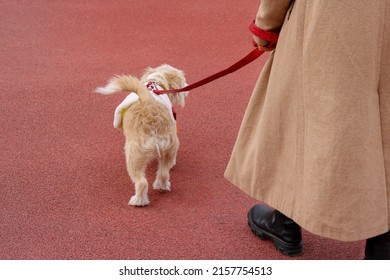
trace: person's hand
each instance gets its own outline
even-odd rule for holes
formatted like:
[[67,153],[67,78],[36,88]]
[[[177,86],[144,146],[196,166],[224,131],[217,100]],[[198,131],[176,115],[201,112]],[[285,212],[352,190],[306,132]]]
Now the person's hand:
[[258,48],[259,50],[265,52],[272,51],[276,48],[274,47],[270,47],[262,46],[258,46]]
[[256,36],[253,36],[253,40],[255,45],[257,45],[258,49],[261,51],[266,52],[271,51],[275,49],[275,46],[269,47],[269,42],[263,39]]

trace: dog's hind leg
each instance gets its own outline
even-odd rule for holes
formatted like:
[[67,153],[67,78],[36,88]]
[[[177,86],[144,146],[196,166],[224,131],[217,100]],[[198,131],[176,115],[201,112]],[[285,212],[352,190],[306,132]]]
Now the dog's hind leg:
[[148,184],[147,180],[145,176],[145,171],[147,163],[147,159],[142,157],[138,157],[134,153],[130,155],[127,151],[126,154],[126,159],[128,172],[135,186],[135,195],[130,198],[129,205],[138,206],[147,206],[150,202],[147,195],[148,191]]

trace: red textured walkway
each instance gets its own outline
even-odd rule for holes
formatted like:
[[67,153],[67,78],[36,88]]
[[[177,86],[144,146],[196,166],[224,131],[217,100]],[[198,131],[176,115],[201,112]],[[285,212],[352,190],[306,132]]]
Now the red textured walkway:
[[[245,108],[257,77],[264,62],[264,57],[236,73],[191,92],[186,107],[178,111],[179,133],[181,144],[177,165],[172,172],[172,193],[162,193],[150,191],[151,205],[144,208],[136,208],[126,205],[134,190],[126,171],[123,150],[123,135],[112,127],[113,111],[125,95],[103,96],[92,93],[94,88],[103,85],[111,75],[126,73],[138,75],[145,67],[168,63],[185,71],[190,83],[230,65],[251,50],[251,36],[246,28],[257,11],[258,1],[214,0],[185,1],[179,0],[108,1],[100,0],[20,0],[16,1],[0,1],[0,246],[0,259],[289,259],[276,251],[271,243],[261,241],[252,234],[246,225],[246,211],[256,202],[227,182],[223,176]],[[363,259],[364,242],[344,243],[321,238],[304,231],[305,254],[295,259]],[[150,181],[154,172],[152,165],[149,172]]]

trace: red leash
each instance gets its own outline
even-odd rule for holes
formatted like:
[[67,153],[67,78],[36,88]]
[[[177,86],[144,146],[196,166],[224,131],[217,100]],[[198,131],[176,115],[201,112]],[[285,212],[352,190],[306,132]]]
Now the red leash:
[[[252,50],[249,54],[234,64],[227,68],[223,70],[205,78],[199,81],[185,87],[177,89],[163,90],[154,90],[153,92],[158,95],[162,94],[175,93],[191,90],[197,88],[213,81],[236,71],[240,69],[246,65],[250,63],[262,55],[264,52],[258,49],[255,42],[256,49]],[[270,42],[268,46],[275,46],[278,38],[278,34],[262,30],[255,25],[253,20],[249,27],[250,31],[256,36]]]

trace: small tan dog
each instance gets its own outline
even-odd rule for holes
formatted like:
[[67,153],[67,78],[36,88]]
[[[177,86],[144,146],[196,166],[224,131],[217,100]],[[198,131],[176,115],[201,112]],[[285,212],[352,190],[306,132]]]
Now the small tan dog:
[[122,129],[125,136],[125,153],[128,173],[135,186],[135,195],[130,198],[129,205],[144,206],[149,204],[148,194],[148,184],[145,174],[146,167],[150,161],[157,158],[159,165],[153,188],[162,191],[170,191],[170,169],[175,165],[179,142],[176,129],[176,122],[173,111],[172,104],[178,104],[184,107],[185,103],[184,99],[189,92],[183,92],[171,94],[156,95],[153,90],[164,90],[181,88],[187,85],[183,72],[169,65],[164,64],[156,68],[147,68],[140,80],[130,75],[114,76],[105,87],[96,88],[96,92],[107,95],[122,92],[131,92],[121,104],[116,108],[114,118],[114,127]]

